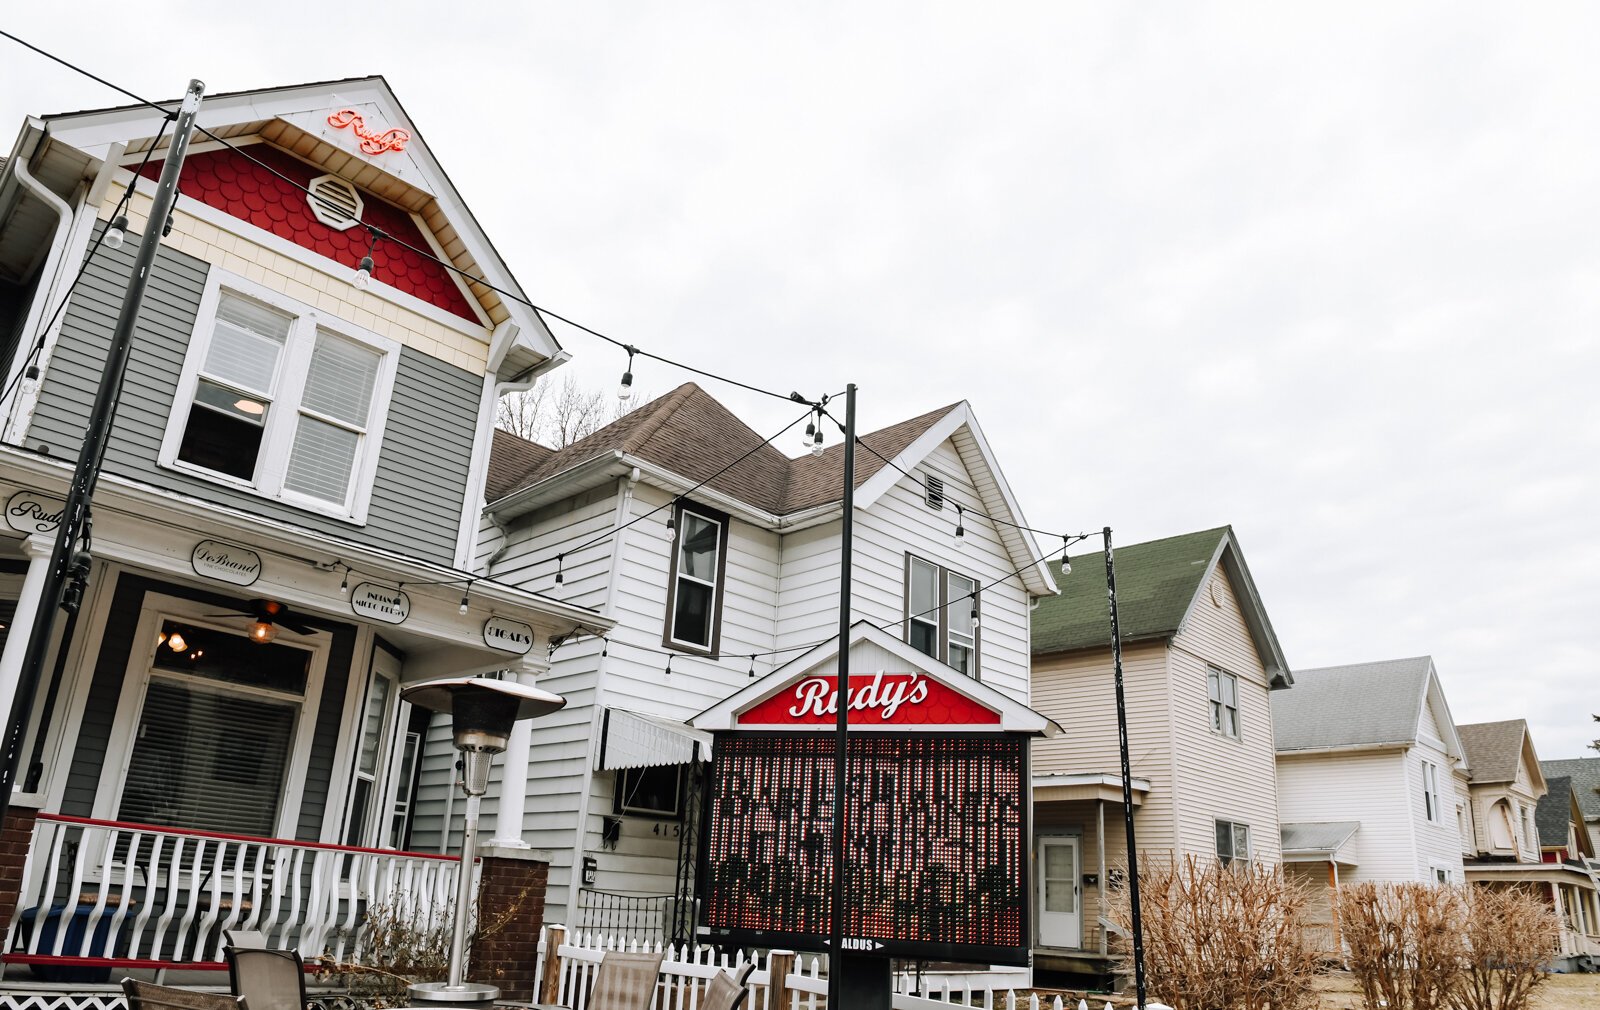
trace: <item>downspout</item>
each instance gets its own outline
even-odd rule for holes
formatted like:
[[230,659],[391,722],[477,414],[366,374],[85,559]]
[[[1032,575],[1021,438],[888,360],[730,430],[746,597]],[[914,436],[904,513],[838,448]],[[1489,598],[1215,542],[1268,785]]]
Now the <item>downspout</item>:
[[[568,896],[566,907],[569,928],[576,928],[576,923],[570,921],[577,906],[581,880],[580,869],[587,829],[586,824],[589,815],[596,767],[599,760],[600,726],[605,710],[604,680],[609,655],[602,654],[597,660],[588,753],[583,774],[583,786],[579,791],[572,856],[573,864],[569,871]],[[601,611],[607,618],[614,615],[626,529],[617,534],[613,547],[604,606]],[[618,500],[613,519],[613,528],[620,529],[627,520],[634,500],[634,490],[641,473],[635,466],[626,477],[618,479]]]
[[[27,166],[33,152],[19,156],[11,163],[15,177],[24,188],[46,204],[57,216],[55,233],[41,272],[51,278],[40,296],[33,299],[6,375],[6,388],[17,388],[16,396],[5,406],[8,416],[4,434],[4,442],[16,444],[20,439],[25,422],[19,424],[15,408],[32,390],[14,386],[35,339],[42,320],[49,318],[57,305],[65,251],[72,231],[74,215],[68,203],[34,178]],[[32,388],[39,380],[27,380],[27,385]]]

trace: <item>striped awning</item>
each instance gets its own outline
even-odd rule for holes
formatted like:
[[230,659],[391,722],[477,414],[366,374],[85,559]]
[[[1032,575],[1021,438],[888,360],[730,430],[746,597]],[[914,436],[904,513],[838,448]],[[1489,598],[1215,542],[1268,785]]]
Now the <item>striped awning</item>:
[[711,760],[712,735],[667,718],[609,708],[605,710],[598,770],[611,770],[685,764]]

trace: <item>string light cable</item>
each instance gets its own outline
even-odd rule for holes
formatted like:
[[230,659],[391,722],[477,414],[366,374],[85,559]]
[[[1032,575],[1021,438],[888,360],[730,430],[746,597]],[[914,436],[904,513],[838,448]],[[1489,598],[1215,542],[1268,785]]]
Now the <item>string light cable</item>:
[[[553,319],[627,352],[630,362],[635,355],[748,391],[779,399],[791,399],[789,394],[748,383],[634,346],[534,302],[523,295],[494,284],[423,248],[416,247],[395,236],[364,222],[358,222],[375,242],[379,240],[399,247],[456,274],[469,283],[481,286],[534,311],[548,324],[548,319]],[[197,123],[195,129],[213,141],[332,211],[343,214],[349,210],[249,154],[246,150]],[[170,116],[172,112],[164,107],[0,28],[0,35],[72,71],[99,83],[149,108]],[[371,248],[362,262],[370,280]],[[364,282],[358,279],[352,283],[364,288]]]

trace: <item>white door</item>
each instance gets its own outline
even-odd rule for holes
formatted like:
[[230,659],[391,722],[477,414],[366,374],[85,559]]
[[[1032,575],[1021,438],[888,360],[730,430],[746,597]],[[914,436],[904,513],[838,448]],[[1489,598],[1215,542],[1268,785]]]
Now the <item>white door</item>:
[[1038,876],[1038,945],[1075,949],[1081,948],[1081,923],[1080,848],[1078,837],[1040,837],[1037,844]]

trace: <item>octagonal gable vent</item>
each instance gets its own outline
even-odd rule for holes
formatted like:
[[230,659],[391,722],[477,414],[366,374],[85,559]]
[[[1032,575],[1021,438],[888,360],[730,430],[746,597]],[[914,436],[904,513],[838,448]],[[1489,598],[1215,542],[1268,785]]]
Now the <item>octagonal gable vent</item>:
[[314,216],[323,223],[336,230],[346,230],[359,223],[363,205],[359,191],[344,179],[331,175],[324,175],[311,179],[307,198]]

